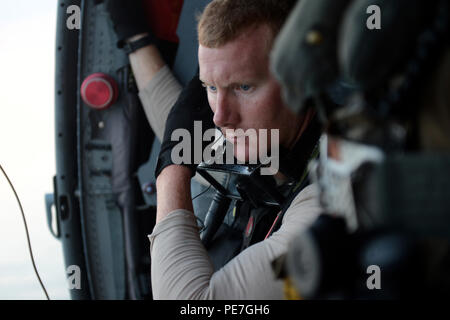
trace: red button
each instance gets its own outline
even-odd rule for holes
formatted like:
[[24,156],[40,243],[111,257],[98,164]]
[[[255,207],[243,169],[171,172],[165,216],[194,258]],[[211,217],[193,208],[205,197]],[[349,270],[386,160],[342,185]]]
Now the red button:
[[118,87],[116,81],[111,77],[106,74],[102,73],[94,73],[85,78],[81,86],[81,96],[83,101],[89,106],[96,109],[105,109],[112,105],[117,99],[118,95]]

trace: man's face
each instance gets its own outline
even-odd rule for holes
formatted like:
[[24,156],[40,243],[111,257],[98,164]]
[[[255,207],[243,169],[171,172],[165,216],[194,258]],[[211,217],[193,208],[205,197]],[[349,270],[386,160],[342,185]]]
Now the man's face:
[[[210,48],[199,45],[199,54],[200,78],[207,90],[209,104],[214,114],[214,122],[222,131],[227,140],[234,144],[234,153],[237,159],[244,161],[257,157],[261,139],[260,135],[255,139],[250,139],[242,135],[226,134],[231,130],[241,129],[245,132],[249,129],[255,129],[257,133],[262,129],[267,129],[267,146],[271,146],[271,129],[279,129],[279,144],[288,148],[294,141],[300,128],[301,120],[286,107],[282,101],[279,85],[269,71],[269,56],[271,44],[273,40],[272,30],[266,25],[260,25],[249,29],[241,34],[238,38],[218,48]],[[259,154],[267,151],[259,150]]]

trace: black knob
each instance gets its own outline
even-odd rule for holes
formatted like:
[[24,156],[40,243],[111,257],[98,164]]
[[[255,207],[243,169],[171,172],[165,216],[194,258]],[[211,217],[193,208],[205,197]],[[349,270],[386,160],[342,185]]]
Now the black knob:
[[343,296],[351,273],[352,259],[354,248],[348,240],[349,237],[346,228],[346,224],[344,219],[322,214],[313,224],[309,229],[299,234],[292,243],[287,256],[287,268],[301,296],[306,299],[329,298],[338,298]]

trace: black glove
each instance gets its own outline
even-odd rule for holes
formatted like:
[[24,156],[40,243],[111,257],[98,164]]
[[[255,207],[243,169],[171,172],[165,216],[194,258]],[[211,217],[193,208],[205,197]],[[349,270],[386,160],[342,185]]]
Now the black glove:
[[135,35],[146,32],[151,33],[146,22],[146,18],[143,13],[142,0],[135,1],[123,0],[106,0],[106,9],[109,14],[111,20],[118,39],[117,47],[121,48],[125,45],[125,40]]
[[[194,121],[202,121],[202,136],[205,131],[214,127],[213,118],[213,113],[208,103],[206,91],[201,82],[197,73],[184,89],[169,114],[166,123],[164,135],[155,172],[155,177],[157,177],[165,167],[174,164],[171,157],[172,150],[180,141],[171,141],[171,136],[173,131],[179,128],[187,129],[191,135],[191,161],[187,164],[182,164],[190,168],[193,176],[197,166],[194,162]],[[207,145],[210,144],[210,141],[203,142],[202,138],[202,152]]]

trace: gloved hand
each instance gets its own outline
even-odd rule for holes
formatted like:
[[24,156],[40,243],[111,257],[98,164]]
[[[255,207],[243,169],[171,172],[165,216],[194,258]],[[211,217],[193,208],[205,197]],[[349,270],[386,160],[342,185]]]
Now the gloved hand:
[[[189,131],[191,136],[191,161],[187,164],[182,164],[191,169],[193,177],[197,166],[194,162],[194,121],[202,121],[202,136],[207,129],[214,128],[213,117],[213,113],[208,103],[206,91],[201,82],[197,73],[184,89],[178,99],[168,116],[166,123],[164,135],[157,164],[155,171],[155,177],[157,177],[165,167],[174,164],[171,157],[172,150],[180,141],[171,141],[171,136],[173,131],[179,128],[185,129]],[[210,141],[203,142],[202,138],[202,153],[206,146],[210,144]]]
[[106,0],[106,9],[109,14],[111,20],[118,39],[117,47],[121,48],[125,45],[125,40],[133,36],[144,32],[149,33],[151,32],[146,22],[146,18],[143,13],[142,0],[133,1],[125,0]]

